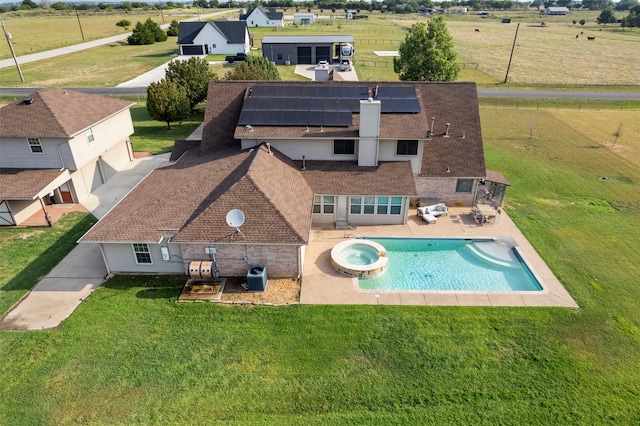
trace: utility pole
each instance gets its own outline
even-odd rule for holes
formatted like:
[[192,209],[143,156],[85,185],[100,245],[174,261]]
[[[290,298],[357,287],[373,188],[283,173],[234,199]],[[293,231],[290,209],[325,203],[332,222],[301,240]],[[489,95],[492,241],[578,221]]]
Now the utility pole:
[[10,50],[18,71],[21,81],[22,82],[24,82],[24,78],[19,64],[13,47],[11,42],[11,38],[12,38],[10,33],[6,31],[5,24],[1,21],[0,24],[2,27],[5,36],[9,46]]
[[82,38],[84,42],[85,39],[81,23],[79,16],[78,9],[75,9],[76,15],[80,29]]
[[515,35],[509,61],[508,66],[505,77],[504,84],[507,84],[509,71],[516,44],[517,36],[520,23],[517,24]]

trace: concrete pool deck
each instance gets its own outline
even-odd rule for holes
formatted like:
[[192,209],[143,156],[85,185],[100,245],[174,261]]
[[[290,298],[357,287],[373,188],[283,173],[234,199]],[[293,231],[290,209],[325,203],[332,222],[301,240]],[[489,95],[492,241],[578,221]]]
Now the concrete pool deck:
[[[407,223],[403,225],[368,226],[358,226],[355,231],[336,230],[333,225],[314,225],[311,231],[310,242],[306,250],[300,297],[300,304],[362,304],[460,306],[482,306],[563,307],[578,308],[578,306],[563,286],[504,211],[500,215],[495,224],[477,224],[471,215],[471,209],[467,207],[462,208],[450,207],[448,216],[440,216],[435,224],[428,224],[416,215],[416,208],[411,209]],[[341,274],[331,265],[330,252],[334,245],[352,236],[371,237],[422,238],[482,238],[511,237],[516,241],[520,253],[545,289],[539,292],[482,292],[369,290],[358,289],[357,278]]]

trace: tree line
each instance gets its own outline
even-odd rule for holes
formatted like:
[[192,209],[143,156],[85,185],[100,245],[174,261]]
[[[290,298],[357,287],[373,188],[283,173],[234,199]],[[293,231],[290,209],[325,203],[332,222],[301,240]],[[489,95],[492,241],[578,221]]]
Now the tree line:
[[188,7],[215,8],[252,8],[259,6],[278,8],[336,10],[346,9],[377,10],[384,12],[409,13],[417,12],[419,7],[436,8],[466,7],[476,10],[504,10],[562,6],[572,9],[605,10],[609,8],[618,11],[630,11],[638,4],[638,0],[622,0],[615,3],[611,0],[582,0],[582,4],[577,4],[572,0],[536,0],[524,2],[513,0],[446,0],[442,1],[424,0],[387,0],[383,1],[323,0],[312,1],[278,0],[249,2],[229,0],[224,1],[214,0],[195,0],[190,4],[170,1],[159,3],[151,3],[135,1],[126,1],[118,3],[101,2],[97,3],[53,2],[45,0],[38,4],[32,0],[22,0],[21,4],[12,6],[0,5],[0,12],[46,8],[58,10],[119,10],[130,11],[136,9],[148,10],[153,9],[171,9]]

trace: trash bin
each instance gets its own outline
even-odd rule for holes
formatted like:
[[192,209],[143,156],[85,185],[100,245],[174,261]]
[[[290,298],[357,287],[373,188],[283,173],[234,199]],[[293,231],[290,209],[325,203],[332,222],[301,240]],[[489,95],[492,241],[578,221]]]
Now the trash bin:
[[265,291],[268,283],[267,275],[266,270],[266,266],[250,266],[247,275],[247,283],[249,291]]

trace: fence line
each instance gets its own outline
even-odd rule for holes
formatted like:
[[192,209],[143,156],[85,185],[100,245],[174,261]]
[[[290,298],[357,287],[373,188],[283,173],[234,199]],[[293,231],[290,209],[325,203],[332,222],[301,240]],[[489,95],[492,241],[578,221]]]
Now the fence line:
[[558,110],[562,109],[577,110],[640,110],[640,101],[620,100],[586,99],[579,98],[559,99],[537,98],[528,98],[516,97],[514,98],[479,98],[479,104],[482,106],[492,107],[495,109],[502,108],[530,110],[545,110],[554,109]]

